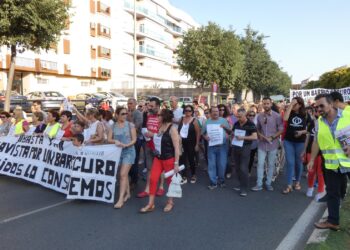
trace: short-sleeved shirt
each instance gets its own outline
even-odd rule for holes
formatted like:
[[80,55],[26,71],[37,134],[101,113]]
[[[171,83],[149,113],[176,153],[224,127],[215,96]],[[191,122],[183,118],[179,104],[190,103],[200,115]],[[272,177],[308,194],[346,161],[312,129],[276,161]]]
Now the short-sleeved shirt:
[[[223,125],[227,128],[230,128],[229,125],[228,121],[224,118],[220,117],[216,120],[208,119],[205,124],[202,128],[202,134],[206,134],[207,132],[207,125],[214,124],[219,125]],[[223,133],[223,143],[226,144],[226,142],[227,138],[226,133]]]
[[285,140],[286,140],[297,143],[301,143],[305,142],[306,138],[306,134],[299,137],[295,137],[295,132],[297,131],[306,130],[307,124],[309,123],[310,119],[307,115],[303,115],[293,112],[292,112],[289,117],[288,121],[287,122],[287,127],[286,131]]
[[[233,132],[234,133],[236,129],[242,130],[246,131],[246,132],[245,136],[249,136],[257,132],[257,131],[256,127],[254,123],[248,120],[247,121],[247,122],[242,125],[241,125],[238,120],[234,125],[232,130]],[[244,145],[251,145],[253,141],[251,140],[244,140],[243,146]]]
[[[271,110],[270,112],[266,113],[267,112],[260,113],[257,117],[257,130],[258,130],[260,134],[264,135],[265,137],[269,137],[273,136],[284,129],[281,115],[276,112]],[[267,152],[272,151],[277,149],[279,145],[279,141],[276,139],[270,143],[265,140],[259,140],[258,143],[258,148]]]
[[[182,108],[178,108],[174,110],[173,111],[174,119],[176,122],[180,122],[180,121],[183,116],[183,110]],[[174,126],[177,130],[178,128],[178,124],[173,123]]]
[[131,115],[131,120],[128,121],[131,122],[135,125],[135,126],[138,137],[142,136],[141,135],[141,131],[143,120],[143,116],[142,112],[138,111],[140,110],[137,110],[137,109],[133,111]]
[[72,123],[70,122],[68,126],[64,129],[64,132],[63,137],[67,138],[71,138],[73,136],[73,132],[72,134],[71,129]]

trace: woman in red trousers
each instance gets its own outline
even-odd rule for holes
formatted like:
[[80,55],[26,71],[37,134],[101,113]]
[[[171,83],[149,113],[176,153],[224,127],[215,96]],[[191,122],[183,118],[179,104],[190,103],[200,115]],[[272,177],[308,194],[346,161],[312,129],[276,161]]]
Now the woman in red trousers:
[[[172,121],[174,116],[172,111],[167,109],[163,109],[158,113],[159,125],[159,133],[154,135],[153,140],[155,145],[154,158],[151,170],[150,179],[149,202],[145,207],[141,208],[140,213],[144,213],[151,212],[155,209],[155,196],[159,179],[163,171],[167,172],[173,169],[176,174],[179,170],[178,162],[179,160],[179,137],[178,132],[176,128],[172,126]],[[166,205],[164,208],[164,212],[170,212],[174,205],[173,198],[169,197]],[[168,177],[166,180],[169,186],[171,181],[171,177]]]

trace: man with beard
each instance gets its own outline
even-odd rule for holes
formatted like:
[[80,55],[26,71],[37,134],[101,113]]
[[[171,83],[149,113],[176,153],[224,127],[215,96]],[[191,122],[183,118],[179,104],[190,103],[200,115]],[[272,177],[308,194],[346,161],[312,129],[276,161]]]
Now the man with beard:
[[316,102],[315,107],[319,112],[320,116],[316,125],[315,130],[316,135],[312,147],[311,158],[307,166],[310,170],[313,166],[319,150],[321,151],[325,161],[325,168],[327,199],[328,217],[326,221],[315,223],[315,227],[321,229],[329,229],[337,231],[339,230],[339,212],[342,189],[347,181],[346,174],[350,172],[350,161],[348,147],[343,148],[336,135],[341,130],[350,127],[350,115],[345,111],[334,107],[332,97],[328,94],[318,94],[315,99]]
[[[145,158],[148,171],[147,177],[147,181],[146,185],[145,190],[137,195],[138,198],[143,198],[148,196],[149,194],[150,177],[149,175],[151,167],[152,167],[153,159],[155,155],[155,146],[153,140],[153,136],[158,133],[159,128],[158,113],[160,109],[160,101],[157,97],[153,97],[149,100],[148,107],[148,112],[144,113],[143,121],[142,132],[146,140],[145,154]],[[157,196],[161,196],[165,194],[164,187],[164,178],[162,174],[160,183],[159,188],[156,194]]]
[[272,183],[272,179],[275,168],[275,163],[278,149],[279,145],[279,138],[283,131],[283,124],[282,117],[276,112],[272,110],[272,101],[270,97],[264,97],[262,103],[263,101],[263,106],[264,112],[260,113],[257,118],[258,144],[258,156],[257,177],[257,181],[256,186],[251,189],[253,191],[261,191],[263,188],[264,166],[266,155],[268,158],[268,165],[266,183],[266,189],[269,191],[273,191]]

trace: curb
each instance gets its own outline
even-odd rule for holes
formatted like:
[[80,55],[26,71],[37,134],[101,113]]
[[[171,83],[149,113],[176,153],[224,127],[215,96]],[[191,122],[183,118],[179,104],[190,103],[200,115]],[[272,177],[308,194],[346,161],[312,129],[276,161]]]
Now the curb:
[[[323,230],[315,228],[313,231],[306,244],[317,243],[319,243],[324,242],[327,238],[329,234],[330,230]],[[327,218],[328,216],[328,211],[326,208],[325,211],[322,216],[322,218]]]
[[277,247],[276,250],[291,250],[298,249],[298,247],[303,240],[304,239],[305,241],[305,232],[309,226],[311,226],[318,218],[317,214],[318,215],[320,211],[324,209],[324,204],[320,203],[317,202],[313,200],[306,209],[293,226]]

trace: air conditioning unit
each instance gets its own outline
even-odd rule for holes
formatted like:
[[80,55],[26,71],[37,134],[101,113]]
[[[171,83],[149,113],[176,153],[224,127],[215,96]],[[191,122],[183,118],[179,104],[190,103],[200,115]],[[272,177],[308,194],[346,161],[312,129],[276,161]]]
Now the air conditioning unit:
[[66,70],[69,71],[71,70],[71,66],[70,65],[66,65]]
[[91,29],[95,29],[96,28],[96,24],[94,23],[90,23],[90,27]]

